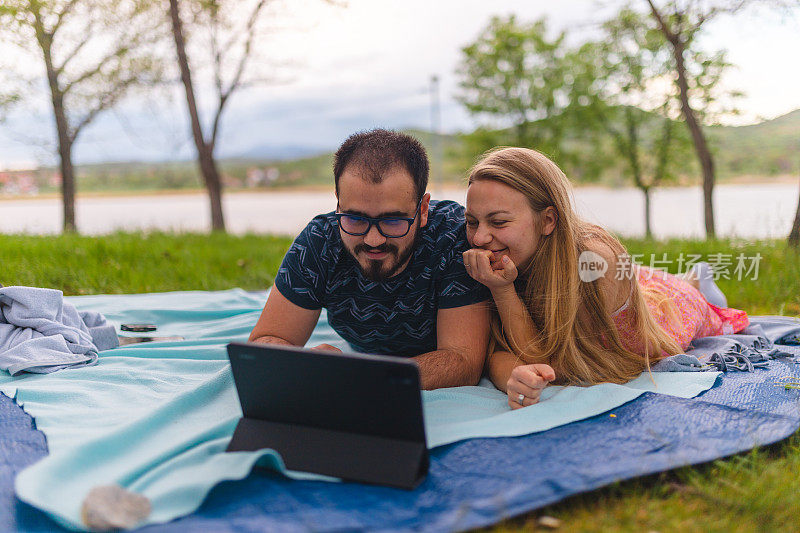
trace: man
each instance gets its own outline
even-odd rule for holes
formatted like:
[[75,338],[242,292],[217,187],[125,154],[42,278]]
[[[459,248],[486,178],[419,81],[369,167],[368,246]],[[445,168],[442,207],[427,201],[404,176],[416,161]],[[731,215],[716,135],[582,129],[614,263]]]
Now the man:
[[[463,207],[452,201],[432,202],[426,192],[429,164],[423,145],[411,137],[397,132],[378,129],[350,136],[336,152],[334,166],[337,212],[315,217],[294,242],[283,261],[263,311],[250,336],[250,341],[301,346],[307,342],[325,306],[330,326],[359,352],[413,357],[418,364],[424,389],[476,384],[480,378],[488,343],[490,314],[486,289],[466,274],[461,253],[467,249]],[[321,345],[314,349],[335,350],[331,345]]]

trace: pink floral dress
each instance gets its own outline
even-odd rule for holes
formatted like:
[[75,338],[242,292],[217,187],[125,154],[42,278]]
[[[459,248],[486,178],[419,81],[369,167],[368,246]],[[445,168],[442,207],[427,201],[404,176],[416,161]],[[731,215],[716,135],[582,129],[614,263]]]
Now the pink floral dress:
[[[685,351],[693,339],[715,335],[737,333],[749,325],[749,320],[745,311],[731,308],[719,308],[708,302],[698,290],[685,280],[665,272],[639,265],[635,270],[638,283],[643,290],[655,286],[673,302],[681,324],[672,324],[665,313],[649,302],[648,306],[655,319],[662,327]],[[624,346],[635,353],[644,353],[643,341],[634,327],[632,312],[627,301],[622,307],[611,315]]]

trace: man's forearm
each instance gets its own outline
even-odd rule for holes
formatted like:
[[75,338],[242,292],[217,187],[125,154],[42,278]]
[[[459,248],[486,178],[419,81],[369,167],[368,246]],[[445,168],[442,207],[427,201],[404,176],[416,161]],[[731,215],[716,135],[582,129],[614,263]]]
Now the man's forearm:
[[438,350],[413,357],[420,367],[421,388],[427,390],[449,387],[468,385],[476,385],[480,379],[482,369],[482,365],[477,366],[471,363],[468,358],[456,351],[450,350]]
[[293,346],[293,344],[286,340],[279,337],[268,335],[258,337],[249,339],[249,343],[250,342],[269,344],[275,344],[280,345]]

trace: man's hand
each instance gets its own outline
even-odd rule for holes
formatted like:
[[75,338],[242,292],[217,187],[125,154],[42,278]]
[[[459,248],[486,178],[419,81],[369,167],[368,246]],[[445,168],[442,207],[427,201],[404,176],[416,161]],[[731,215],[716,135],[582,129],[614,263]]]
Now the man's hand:
[[309,349],[317,351],[322,351],[335,352],[342,353],[342,350],[338,348],[328,344],[322,344]]
[[538,403],[542,391],[548,383],[554,380],[556,376],[553,368],[546,364],[530,364],[515,367],[512,371],[511,376],[507,383],[508,405],[513,409],[517,409]]
[[483,249],[470,249],[463,253],[464,264],[467,272],[472,278],[486,286],[491,290],[503,288],[512,284],[517,277],[518,273],[516,266],[506,254],[496,258],[492,251]]

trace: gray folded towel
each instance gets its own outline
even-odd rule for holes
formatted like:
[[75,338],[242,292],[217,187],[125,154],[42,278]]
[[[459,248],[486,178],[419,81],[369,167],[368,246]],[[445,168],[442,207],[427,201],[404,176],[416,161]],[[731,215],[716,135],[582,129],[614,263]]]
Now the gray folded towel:
[[118,347],[118,341],[114,327],[97,312],[78,312],[74,306],[63,300],[63,293],[59,290],[17,286],[13,287],[0,287],[0,369],[7,371],[13,376],[22,372],[47,373],[69,367],[92,365],[97,362],[98,351]]

